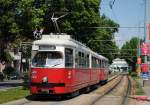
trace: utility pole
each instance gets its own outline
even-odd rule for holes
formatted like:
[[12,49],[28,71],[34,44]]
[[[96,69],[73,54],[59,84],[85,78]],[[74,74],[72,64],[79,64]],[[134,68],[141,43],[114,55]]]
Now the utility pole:
[[[141,45],[140,38],[140,28],[139,29],[138,41],[137,50],[137,61],[138,67],[136,71],[137,71],[138,75],[139,76],[140,76],[141,70],[141,62],[142,64],[141,55],[141,50],[140,52],[141,48],[140,50]],[[140,26],[140,24],[139,22],[139,28]]]
[[[144,0],[144,43],[146,43],[147,36],[146,29],[146,22],[147,18],[146,20],[147,14],[147,7],[146,3],[147,5],[147,0]],[[147,55],[145,55],[144,60],[145,63],[147,63]]]
[[147,12],[146,6],[147,0],[144,0],[144,42],[146,42],[146,36],[147,38],[146,31],[146,14],[147,16],[146,12]]

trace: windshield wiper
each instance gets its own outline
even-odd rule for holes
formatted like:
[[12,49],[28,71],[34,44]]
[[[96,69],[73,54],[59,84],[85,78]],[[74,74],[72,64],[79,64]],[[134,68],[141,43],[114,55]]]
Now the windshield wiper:
[[62,64],[60,64],[56,64],[50,67],[54,67],[60,65]]

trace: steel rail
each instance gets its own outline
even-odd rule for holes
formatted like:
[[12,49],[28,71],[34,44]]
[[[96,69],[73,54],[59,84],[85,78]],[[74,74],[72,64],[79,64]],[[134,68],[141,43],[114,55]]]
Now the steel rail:
[[[89,104],[90,105],[95,105],[96,101],[97,102],[111,91],[119,85],[123,77],[123,75],[119,81],[118,80],[116,84],[103,94],[102,94]],[[111,81],[116,78],[113,78],[109,81]],[[118,77],[117,75],[116,77]]]
[[130,95],[131,91],[131,80],[128,75],[128,84],[127,91],[125,95],[121,105],[128,105],[128,96]]

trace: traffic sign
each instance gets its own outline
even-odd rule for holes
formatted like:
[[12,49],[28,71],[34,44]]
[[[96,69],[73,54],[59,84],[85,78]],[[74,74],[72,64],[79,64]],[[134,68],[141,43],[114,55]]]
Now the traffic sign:
[[142,76],[143,80],[148,80],[149,75],[148,72],[146,73],[142,73]]

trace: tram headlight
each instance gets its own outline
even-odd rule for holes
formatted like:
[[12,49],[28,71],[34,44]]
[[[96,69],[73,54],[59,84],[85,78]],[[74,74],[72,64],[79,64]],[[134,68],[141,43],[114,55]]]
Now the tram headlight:
[[43,77],[42,82],[44,83],[48,83],[48,77]]
[[32,71],[31,73],[34,75],[35,74],[37,74],[37,71]]
[[37,75],[37,71],[32,71],[31,74],[32,79],[33,78],[37,78],[36,73]]
[[71,71],[69,71],[68,74],[68,79],[71,79],[72,75]]

